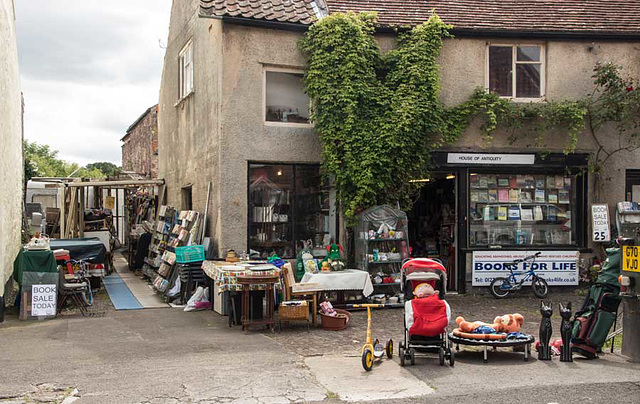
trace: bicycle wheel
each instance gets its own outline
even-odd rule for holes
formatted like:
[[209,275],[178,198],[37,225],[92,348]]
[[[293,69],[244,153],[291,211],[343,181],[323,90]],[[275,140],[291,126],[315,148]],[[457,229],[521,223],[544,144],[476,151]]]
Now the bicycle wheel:
[[508,287],[509,283],[507,279],[502,277],[498,277],[493,279],[490,285],[490,291],[493,296],[498,299],[505,298],[510,292],[510,290],[502,287]]
[[548,293],[548,286],[547,282],[543,278],[537,277],[535,277],[532,282],[532,287],[534,295],[539,298],[542,299],[546,298]]
[[83,300],[84,300],[87,305],[87,306],[91,306],[93,302],[92,292],[90,283],[89,279],[85,278],[83,278],[83,282],[85,282],[87,286],[85,290],[82,295]]

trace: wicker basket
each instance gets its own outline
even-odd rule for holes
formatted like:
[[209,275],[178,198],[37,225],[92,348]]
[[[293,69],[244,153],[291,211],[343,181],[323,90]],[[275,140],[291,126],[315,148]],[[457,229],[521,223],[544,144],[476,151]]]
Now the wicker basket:
[[301,305],[294,305],[288,306],[281,303],[278,310],[278,319],[282,321],[297,320],[308,320],[308,305],[306,301],[302,301]]
[[328,316],[319,311],[319,313],[322,319],[322,325],[323,329],[330,330],[341,330],[346,328],[350,320],[351,315],[348,311],[339,309],[335,309],[339,316]]

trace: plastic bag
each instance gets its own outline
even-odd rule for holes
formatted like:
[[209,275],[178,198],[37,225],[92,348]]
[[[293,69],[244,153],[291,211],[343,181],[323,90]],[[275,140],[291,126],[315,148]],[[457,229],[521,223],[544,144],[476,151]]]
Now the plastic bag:
[[188,301],[184,311],[200,310],[208,307],[210,303],[209,298],[209,288],[204,288],[200,285]]

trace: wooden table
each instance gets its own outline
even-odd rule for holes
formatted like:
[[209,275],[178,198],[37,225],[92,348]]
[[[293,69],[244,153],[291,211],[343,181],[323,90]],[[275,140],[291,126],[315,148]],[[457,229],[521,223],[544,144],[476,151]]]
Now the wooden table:
[[[242,324],[242,330],[248,329],[252,325],[266,325],[267,329],[272,329],[274,322],[274,287],[280,280],[279,276],[261,276],[254,275],[250,276],[237,276],[237,283],[242,286],[242,314],[241,318]],[[250,285],[266,285],[266,301],[267,307],[266,314],[262,320],[255,320],[251,319],[249,314],[250,302]]]

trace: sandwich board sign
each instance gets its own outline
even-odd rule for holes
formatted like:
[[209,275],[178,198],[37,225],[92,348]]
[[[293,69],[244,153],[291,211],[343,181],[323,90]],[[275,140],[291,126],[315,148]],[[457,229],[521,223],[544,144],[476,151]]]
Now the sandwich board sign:
[[42,316],[56,316],[57,298],[57,285],[53,284],[37,284],[32,285],[31,306],[32,307],[31,314],[33,317]]
[[593,204],[592,207],[592,238],[594,242],[609,242],[611,238],[608,205],[604,204]]

